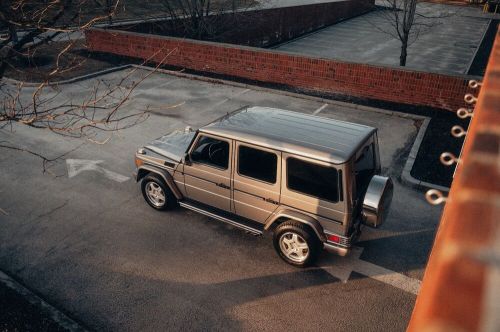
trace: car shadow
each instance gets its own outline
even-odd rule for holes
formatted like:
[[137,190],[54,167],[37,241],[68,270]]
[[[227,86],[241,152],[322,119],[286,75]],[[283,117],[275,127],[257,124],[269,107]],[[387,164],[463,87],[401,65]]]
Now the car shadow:
[[357,243],[356,245],[364,248],[363,252],[359,259],[367,261],[393,271],[401,273],[413,270],[424,269],[427,263],[434,240],[436,230],[432,229],[416,231],[382,238],[362,241]]

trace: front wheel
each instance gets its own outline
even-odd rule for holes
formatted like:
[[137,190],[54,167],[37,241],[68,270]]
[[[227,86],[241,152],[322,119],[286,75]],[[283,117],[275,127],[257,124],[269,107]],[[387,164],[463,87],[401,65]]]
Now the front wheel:
[[293,221],[288,221],[279,225],[276,229],[273,236],[273,244],[280,257],[286,262],[297,267],[304,267],[314,262],[318,255],[321,249],[320,242],[310,227],[299,222]]
[[163,180],[156,175],[150,174],[143,179],[141,183],[141,190],[144,198],[148,204],[152,207],[157,210],[168,210],[172,209],[176,206],[177,202],[176,198],[168,186],[166,186]]

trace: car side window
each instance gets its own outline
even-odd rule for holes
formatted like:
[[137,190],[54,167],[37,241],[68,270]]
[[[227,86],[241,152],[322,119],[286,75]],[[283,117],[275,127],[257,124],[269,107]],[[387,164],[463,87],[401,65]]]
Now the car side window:
[[277,155],[273,153],[244,146],[239,146],[238,153],[238,173],[241,175],[266,182],[273,184],[276,183],[277,171]]
[[335,203],[339,201],[339,172],[334,168],[312,163],[302,160],[294,158],[287,158],[287,185],[290,190]]
[[211,137],[205,136],[201,136],[198,140],[195,147],[191,153],[191,159],[193,162],[205,164],[216,167],[224,169],[228,169],[229,153],[229,144],[228,142]]

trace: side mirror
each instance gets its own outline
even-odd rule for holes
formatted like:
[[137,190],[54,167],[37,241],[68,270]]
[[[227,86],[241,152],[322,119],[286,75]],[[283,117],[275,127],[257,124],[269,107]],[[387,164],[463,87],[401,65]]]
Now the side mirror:
[[388,214],[393,195],[393,184],[391,178],[377,175],[372,177],[363,201],[362,212],[363,223],[368,226],[376,228],[383,224]]
[[188,166],[191,166],[192,164],[191,157],[189,153],[186,153],[183,158],[183,163]]

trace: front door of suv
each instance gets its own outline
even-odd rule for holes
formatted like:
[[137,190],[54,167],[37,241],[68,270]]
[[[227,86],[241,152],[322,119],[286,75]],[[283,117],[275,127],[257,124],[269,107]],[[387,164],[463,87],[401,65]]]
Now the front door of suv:
[[234,211],[236,214],[263,224],[277,208],[279,204],[280,198],[281,168],[281,152],[240,142],[236,142],[235,155],[235,164],[233,189],[234,205]]
[[232,150],[231,148],[232,144],[231,140],[203,133],[200,133],[196,139],[189,153],[189,161],[184,166],[184,174],[186,193],[188,198],[225,211],[231,212],[231,166],[230,158]]

